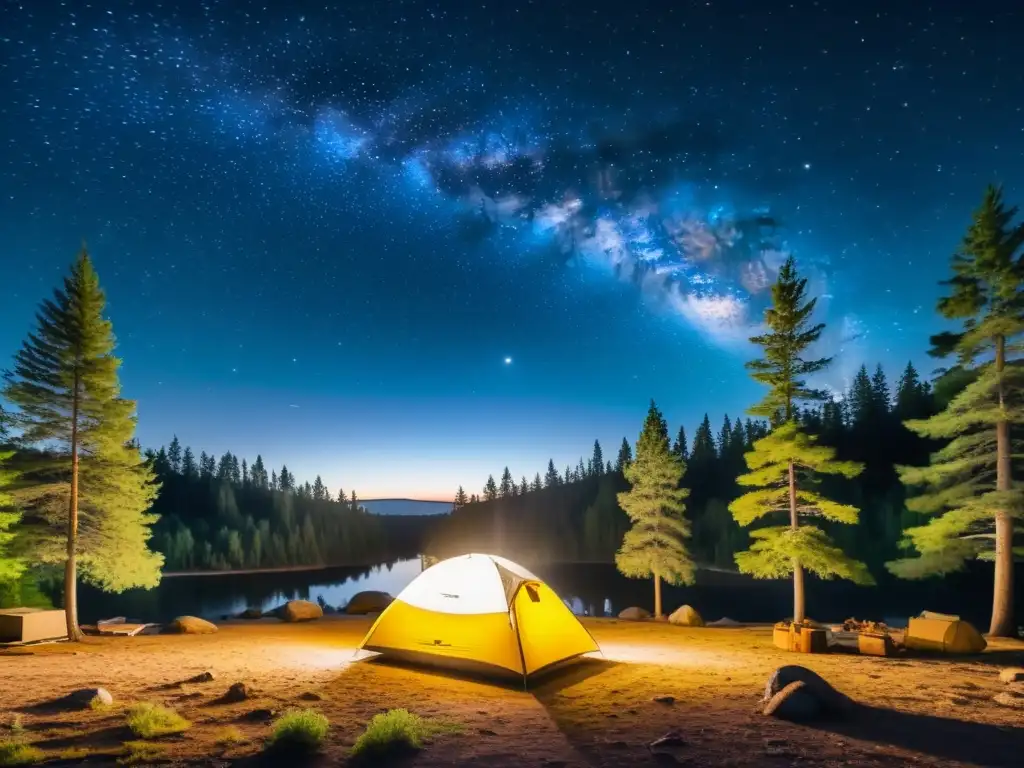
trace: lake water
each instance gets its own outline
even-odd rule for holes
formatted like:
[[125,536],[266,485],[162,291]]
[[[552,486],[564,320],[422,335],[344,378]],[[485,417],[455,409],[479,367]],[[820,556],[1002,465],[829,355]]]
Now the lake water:
[[[421,560],[411,559],[365,568],[341,568],[256,574],[185,576],[165,578],[156,590],[133,590],[120,595],[103,594],[84,585],[80,589],[80,618],[85,623],[119,615],[141,621],[165,622],[179,615],[194,615],[211,619],[237,614],[249,606],[269,610],[292,598],[316,601],[319,597],[330,606],[344,606],[353,595],[364,590],[380,590],[396,595],[421,572]],[[926,609],[957,614],[985,629],[991,609],[991,568],[982,567],[942,579],[908,582],[884,576],[877,587],[865,588],[843,582],[808,579],[807,614],[820,621],[837,622],[849,617],[895,622]],[[725,616],[741,622],[771,622],[792,616],[792,589],[789,581],[759,581],[734,573],[700,571],[695,585],[688,587],[663,586],[663,607],[668,612],[687,602],[709,621]],[[626,579],[610,564],[541,564],[528,567],[547,582],[580,615],[613,615],[633,604],[652,609],[653,589],[650,581]],[[1024,618],[1024,589],[1017,589],[1017,615]],[[1024,577],[1024,567],[1018,569],[1018,584]]]

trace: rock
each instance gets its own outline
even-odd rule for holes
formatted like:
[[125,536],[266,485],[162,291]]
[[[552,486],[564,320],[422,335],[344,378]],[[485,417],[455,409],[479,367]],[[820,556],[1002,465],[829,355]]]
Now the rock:
[[209,682],[213,681],[215,679],[213,673],[210,671],[205,671],[184,681],[186,683],[193,684]]
[[283,605],[275,611],[276,616],[286,622],[300,622],[318,619],[323,616],[323,612],[319,605],[308,601],[300,600],[292,600]]
[[798,680],[789,684],[773,696],[763,710],[763,714],[794,722],[801,722],[816,719],[821,713],[823,708],[820,701],[805,682]]
[[659,703],[670,705],[674,704],[675,697],[671,695],[658,695],[653,697],[652,701]]
[[168,633],[185,634],[208,634],[217,632],[217,626],[208,621],[192,616],[182,616],[177,618],[163,630]]
[[314,692],[306,692],[297,697],[302,700],[307,701],[322,701],[324,697]]
[[646,609],[634,606],[625,609],[618,614],[618,618],[626,620],[640,620],[650,618],[651,614]]
[[[86,688],[77,690],[69,694],[64,701],[69,707],[82,709],[86,709],[95,706],[109,706],[113,704],[113,696],[104,688]],[[94,700],[98,703],[94,704]]]
[[252,692],[243,682],[237,682],[232,684],[224,695],[223,700],[229,703],[235,703],[247,700],[251,697]]
[[1003,683],[1011,683],[1024,681],[1024,668],[1014,667],[1002,669],[999,674],[999,680]]
[[673,624],[681,626],[694,627],[702,627],[705,625],[703,619],[695,609],[688,605],[683,605],[674,612],[668,617],[668,621]]
[[1024,695],[1008,692],[1004,692],[996,695],[992,700],[997,704],[1004,707],[1024,710]]
[[248,608],[238,614],[237,618],[252,620],[262,618],[263,614],[261,610],[257,608]]
[[385,592],[369,590],[360,592],[354,595],[348,603],[345,609],[345,613],[352,615],[362,615],[381,612],[389,606],[394,599],[391,595]]
[[823,709],[830,711],[837,711],[847,708],[851,701],[844,695],[835,689],[815,672],[798,665],[786,665],[776,669],[769,678],[764,694],[763,700],[766,704],[771,702],[777,694],[794,682],[803,682],[810,694],[816,698]]
[[275,710],[262,708],[253,710],[243,715],[242,719],[254,722],[265,722],[273,719],[277,713]]
[[736,627],[740,627],[745,626],[740,622],[738,622],[728,617],[723,617],[717,620],[706,624],[707,627],[719,627],[723,628]]

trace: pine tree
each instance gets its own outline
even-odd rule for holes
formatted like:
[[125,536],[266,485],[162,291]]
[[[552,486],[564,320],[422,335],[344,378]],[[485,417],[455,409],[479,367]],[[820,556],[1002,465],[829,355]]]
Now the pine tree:
[[927,415],[927,403],[928,397],[924,390],[918,373],[912,363],[909,361],[897,385],[894,408],[897,417],[903,421],[922,418]]
[[232,478],[232,454],[229,452],[225,452],[221,457],[217,467],[217,476],[219,480],[230,482]]
[[574,475],[573,470],[571,466],[567,465],[565,469],[564,477],[562,482],[567,485],[574,482]]
[[849,395],[850,416],[855,427],[864,428],[869,425],[874,414],[874,394],[866,365],[861,365],[853,381]]
[[591,474],[599,476],[603,474],[605,466],[602,449],[598,440],[595,438],[591,462]]
[[633,458],[632,449],[627,439],[624,437],[620,446],[617,456],[615,471],[623,473]]
[[326,487],[322,481],[320,475],[317,475],[311,489],[312,498],[315,500],[325,501],[329,499],[329,494]]
[[210,460],[204,449],[201,453],[199,459],[199,476],[204,479],[211,477],[213,473],[210,469]]
[[581,457],[574,473],[574,479],[578,482],[589,476],[586,466],[584,465],[583,458]]
[[534,492],[539,492],[543,487],[542,481],[539,473],[536,473],[533,481],[531,485],[530,490]]
[[293,491],[295,487],[295,478],[289,471],[286,465],[283,465],[277,479],[277,486],[280,491],[284,492]]
[[343,489],[344,488],[339,488],[339,489],[336,501],[341,505],[347,505],[348,501],[347,497]]
[[549,462],[545,478],[545,488],[551,488],[560,485],[560,478],[553,462],[553,459],[549,459]]
[[271,471],[270,485],[270,489],[275,490],[279,490],[279,483],[275,469]]
[[198,472],[195,459],[192,451],[190,447],[185,447],[182,459],[182,466],[181,473],[185,479],[190,480],[196,477]]
[[690,456],[691,461],[704,465],[714,461],[716,457],[716,450],[710,420],[706,413],[703,420],[699,426],[695,434],[693,446]]
[[521,479],[518,490],[518,495],[522,496],[529,492],[529,484],[524,474]]
[[717,443],[718,455],[721,459],[729,456],[730,452],[730,443],[732,435],[732,425],[728,415],[725,414],[723,424],[720,430]]
[[9,461],[14,454],[14,451],[1,451],[0,456],[0,587],[18,582],[24,572],[26,564],[23,558],[17,556],[12,550],[11,545],[15,536],[13,530],[22,517],[11,494],[7,490],[18,480],[18,473],[10,467]]
[[874,411],[873,415],[877,418],[881,418],[887,416],[892,408],[891,395],[886,377],[882,366],[878,364],[871,380],[872,399],[872,403]]
[[251,475],[253,485],[258,488],[265,489],[269,488],[270,484],[262,457],[258,454],[252,466]]
[[626,533],[615,559],[618,570],[630,578],[653,578],[655,591],[654,612],[656,619],[662,616],[661,579],[671,584],[692,584],[694,576],[694,566],[684,541],[690,537],[690,527],[683,515],[688,490],[679,486],[686,467],[670,450],[667,424],[652,400],[637,446],[636,460],[626,465],[625,476],[632,486],[630,491],[618,494],[619,504],[634,524]]
[[351,511],[355,513],[359,513],[361,509],[356,491],[353,489],[351,493],[350,500],[350,505]]
[[612,474],[614,470],[613,466],[610,460],[609,459],[606,463],[605,470],[605,474]]
[[938,309],[945,318],[963,322],[961,333],[944,333],[932,338],[934,356],[958,355],[960,365],[974,373],[974,379],[936,416],[907,423],[907,427],[923,437],[951,441],[933,455],[930,467],[900,467],[901,480],[921,494],[907,502],[910,510],[937,516],[927,524],[906,530],[906,545],[916,550],[917,557],[894,561],[888,567],[899,576],[914,578],[957,570],[968,558],[995,560],[993,606],[989,634],[996,637],[1017,636],[1014,612],[1014,535],[1022,530],[1015,521],[1024,518],[1024,491],[1012,481],[1012,460],[1022,451],[1010,431],[1024,422],[1024,365],[1019,338],[1024,329],[1024,223],[1013,224],[1018,209],[1005,207],[1000,189],[990,186],[951,265],[955,276],[943,283],[950,292],[939,300]]
[[130,587],[153,587],[159,582],[162,557],[147,546],[156,517],[146,513],[158,490],[153,473],[133,441],[136,422],[135,402],[121,398],[118,376],[120,360],[113,355],[115,342],[110,322],[104,318],[105,297],[84,247],[60,290],[43,303],[37,317],[37,328],[18,351],[4,394],[18,409],[25,443],[45,446],[45,451],[26,457],[23,496],[37,517],[47,523],[36,560],[46,562],[65,562],[65,605],[69,639],[80,640],[77,613],[77,582],[79,561],[85,578],[103,589],[118,592]]
[[675,442],[672,448],[672,452],[676,457],[685,462],[688,456],[688,445],[684,427],[680,426]]
[[175,473],[181,473],[182,469],[182,449],[179,441],[176,435],[174,435],[167,451],[168,464],[171,471]]
[[453,503],[453,510],[460,509],[468,504],[469,501],[462,486],[460,485],[454,498]]
[[241,484],[244,486],[248,486],[250,483],[250,474],[247,462],[243,457],[241,464]]
[[498,496],[501,498],[510,498],[513,494],[513,480],[508,467],[505,467],[503,472],[501,478]]
[[498,496],[498,489],[494,479],[493,475],[489,475],[484,487],[484,501],[494,501]]
[[824,325],[810,323],[816,300],[806,298],[806,280],[798,276],[792,256],[782,268],[772,289],[772,305],[764,312],[767,332],[750,340],[764,349],[764,357],[746,364],[754,379],[770,388],[766,396],[749,413],[781,422],[769,435],[758,440],[745,458],[750,471],[736,479],[740,485],[755,488],[732,502],[728,507],[740,526],[747,526],[771,513],[788,512],[788,525],[760,528],[749,532],[754,541],[750,549],[735,556],[739,570],[759,578],[782,578],[792,573],[794,588],[794,624],[805,621],[804,569],[824,578],[839,576],[860,583],[872,582],[865,566],[844,554],[819,527],[800,523],[800,516],[814,516],[841,523],[855,523],[859,512],[855,507],[836,503],[807,487],[805,481],[817,474],[837,474],[848,478],[857,476],[864,468],[857,463],[836,461],[834,449],[816,444],[815,439],[805,434],[796,420],[794,406],[798,400],[823,399],[823,394],[806,386],[804,378],[825,369],[830,359],[807,360],[802,356],[821,335]]

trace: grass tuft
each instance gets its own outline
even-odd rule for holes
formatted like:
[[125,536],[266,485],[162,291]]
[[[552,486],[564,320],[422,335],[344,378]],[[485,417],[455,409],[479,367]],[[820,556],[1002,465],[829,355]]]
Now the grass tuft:
[[104,711],[109,709],[113,706],[105,702],[101,697],[97,695],[92,698],[89,703],[90,709],[96,711]]
[[311,709],[298,709],[287,712],[275,721],[267,746],[269,750],[299,754],[309,754],[319,749],[326,737],[329,727],[329,721],[323,714]]
[[147,702],[132,706],[127,713],[127,723],[132,733],[144,739],[152,738],[181,732],[189,728],[191,723],[169,708]]
[[246,738],[238,728],[233,726],[228,726],[219,731],[216,736],[215,743],[220,746],[230,746],[245,742]]
[[22,713],[14,713],[10,721],[7,726],[12,732],[21,733],[25,731]]
[[32,765],[42,761],[46,756],[40,749],[20,741],[8,740],[0,742],[0,767]]
[[117,760],[117,763],[121,765],[131,765],[156,759],[162,757],[166,751],[166,746],[143,741],[128,741],[123,744],[125,751],[124,755]]
[[378,759],[403,753],[418,751],[423,747],[424,742],[439,734],[458,731],[460,726],[426,719],[405,709],[394,709],[375,715],[368,724],[365,731],[357,739],[352,748],[351,756],[356,759]]

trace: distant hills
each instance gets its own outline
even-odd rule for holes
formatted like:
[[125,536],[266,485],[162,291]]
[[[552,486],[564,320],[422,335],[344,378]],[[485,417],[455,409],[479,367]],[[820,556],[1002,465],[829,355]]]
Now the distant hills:
[[360,499],[358,504],[372,513],[382,515],[413,515],[411,516],[446,514],[451,511],[452,503],[439,501],[427,501],[411,499],[382,499],[364,500]]

